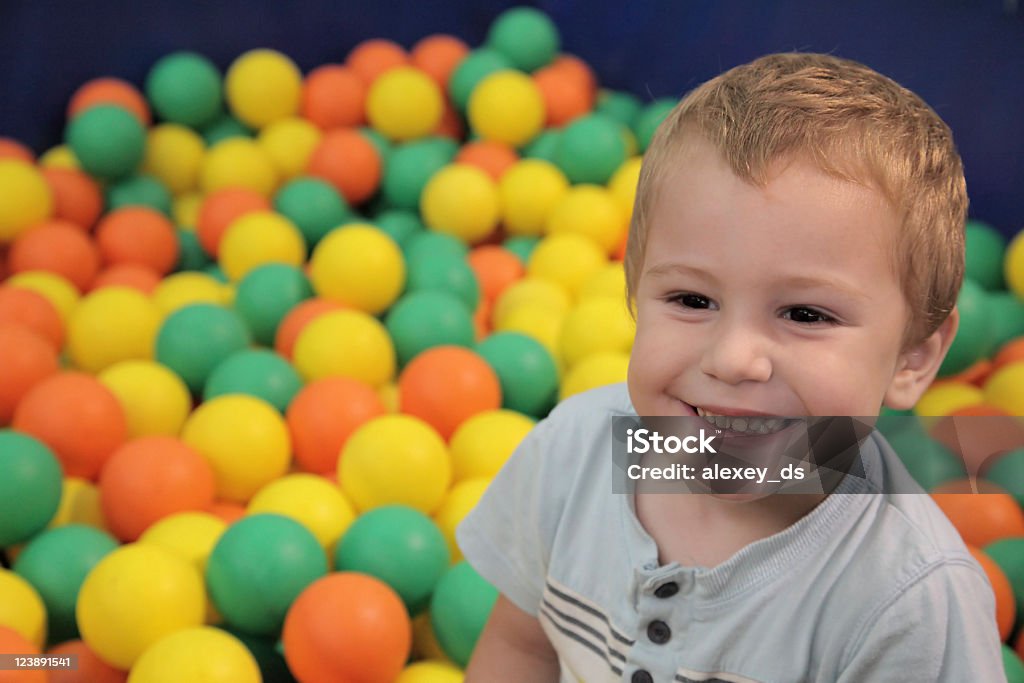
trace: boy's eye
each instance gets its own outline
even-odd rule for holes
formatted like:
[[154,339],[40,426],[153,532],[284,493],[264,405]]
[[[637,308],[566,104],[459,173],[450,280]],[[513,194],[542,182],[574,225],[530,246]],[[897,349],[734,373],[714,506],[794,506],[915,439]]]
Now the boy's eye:
[[702,295],[690,293],[676,294],[669,298],[670,302],[676,303],[686,308],[701,309],[706,309],[711,307],[710,299]]
[[832,323],[836,320],[828,315],[815,309],[803,306],[798,306],[787,309],[784,316],[795,322],[806,324],[813,324]]

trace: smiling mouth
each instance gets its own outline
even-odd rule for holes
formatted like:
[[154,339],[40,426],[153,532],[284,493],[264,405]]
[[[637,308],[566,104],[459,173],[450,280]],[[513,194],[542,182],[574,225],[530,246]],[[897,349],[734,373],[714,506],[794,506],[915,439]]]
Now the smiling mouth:
[[729,416],[716,414],[697,406],[689,406],[704,420],[717,429],[734,433],[738,435],[766,435],[781,431],[793,424],[798,420],[777,417],[755,416]]

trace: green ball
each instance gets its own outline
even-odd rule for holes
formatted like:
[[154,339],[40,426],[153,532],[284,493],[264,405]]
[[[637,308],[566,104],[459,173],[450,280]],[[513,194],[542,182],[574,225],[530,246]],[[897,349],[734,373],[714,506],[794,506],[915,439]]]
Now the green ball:
[[489,30],[485,44],[509,59],[516,68],[531,72],[552,62],[560,48],[561,41],[556,25],[544,12],[530,7],[515,7],[504,12],[495,19]]
[[666,98],[654,100],[644,107],[637,115],[633,122],[632,127],[640,153],[646,151],[656,130],[676,105],[677,101]]
[[26,546],[13,565],[13,570],[32,585],[40,595],[46,608],[48,623],[48,642],[57,643],[78,638],[79,634],[75,613],[79,590],[86,577],[100,560],[119,546],[117,540],[108,533],[86,525],[73,524],[45,531],[37,536]]
[[404,244],[404,255],[407,261],[415,259],[428,257],[435,258],[452,257],[465,258],[469,252],[467,245],[461,240],[453,236],[433,231],[424,230],[412,236]]
[[498,596],[498,591],[480,576],[464,559],[452,566],[437,584],[430,605],[431,623],[439,644],[449,658],[462,667],[466,666]]
[[201,133],[206,144],[207,148],[211,148],[223,140],[235,137],[240,137],[249,138],[253,137],[251,130],[230,114],[226,112],[222,112],[219,116],[215,118],[202,129]]
[[1007,683],[1024,683],[1024,664],[1013,649],[1003,642],[1001,648],[1003,659],[1004,669],[1007,679]]
[[239,351],[226,358],[211,373],[205,385],[204,400],[210,400],[216,397],[228,394],[246,394],[262,399],[272,405],[283,414],[303,385],[300,377],[292,365],[285,359],[273,351],[261,349]]
[[386,167],[394,147],[393,143],[384,135],[372,127],[364,127],[359,129],[359,132],[373,144],[377,151],[381,159],[382,165]]
[[984,289],[970,279],[964,278],[957,301],[960,317],[958,330],[949,350],[938,371],[940,377],[956,374],[969,367],[978,360],[988,356],[992,350],[991,312],[988,305],[988,298]]
[[398,209],[389,209],[375,215],[373,223],[392,238],[404,251],[404,244],[414,236],[424,232],[425,228],[417,213],[408,210]]
[[212,602],[228,624],[248,634],[275,637],[280,633],[288,608],[305,588],[328,573],[327,555],[311,531],[295,520],[279,514],[258,514],[242,518],[229,527],[214,546],[206,566],[206,583]]
[[523,158],[532,158],[541,159],[552,163],[556,163],[557,152],[562,134],[560,129],[550,128],[544,130],[535,138],[525,146],[522,152]]
[[351,210],[347,202],[334,186],[320,178],[302,177],[291,180],[278,191],[274,199],[274,209],[289,219],[298,227],[310,249],[316,246],[325,235],[335,228],[351,220]]
[[403,505],[390,505],[373,509],[361,515],[347,530],[337,545],[334,558],[337,571],[356,571],[378,578],[390,586],[400,596],[411,616],[416,616],[427,607],[436,585],[449,566],[451,558],[444,536],[434,521],[419,511]]
[[458,149],[456,142],[443,138],[429,138],[397,146],[394,150],[384,170],[380,194],[390,207],[418,211],[422,192],[431,177],[453,159]]
[[222,284],[229,284],[229,279],[220,267],[219,264],[215,262],[210,262],[202,271]]
[[269,347],[273,346],[280,323],[295,306],[313,296],[313,290],[306,275],[299,267],[279,263],[270,263],[253,269],[242,278],[237,287],[234,304],[235,309],[245,322],[257,343]]
[[249,346],[250,341],[249,333],[242,319],[235,311],[215,304],[199,303],[180,308],[167,317],[158,332],[155,348],[156,360],[178,374],[194,394],[199,395],[213,369],[232,354]]
[[990,313],[990,325],[992,329],[992,348],[994,352],[1008,342],[1024,335],[1024,302],[1011,292],[999,291],[988,293],[988,305]]
[[965,232],[965,275],[988,291],[995,291],[1005,289],[1003,263],[1006,247],[1006,240],[994,227],[980,221],[971,220],[966,223]]
[[630,126],[639,113],[642,107],[640,100],[628,92],[612,90],[601,90],[594,110],[615,120],[624,126]]
[[0,548],[9,546],[26,541],[45,528],[57,511],[62,493],[62,469],[51,449],[42,442],[31,436],[6,429],[0,429],[0,492]]
[[465,257],[448,255],[438,256],[418,256],[408,260],[407,292],[438,290],[453,294],[471,311],[476,311],[480,298],[480,288],[476,276]]
[[197,232],[193,229],[178,228],[176,231],[179,243],[179,258],[175,268],[176,271],[201,271],[212,262],[199,241]]
[[406,294],[395,303],[389,311],[385,320],[385,325],[394,343],[398,362],[403,366],[424,350],[440,345],[456,345],[470,348],[474,342],[475,334],[472,316],[464,302],[449,292],[434,290],[425,290]]
[[1000,539],[983,547],[983,551],[996,562],[1006,575],[1011,584],[1014,594],[1017,607],[1016,614],[1017,624],[1024,620],[1024,538],[1017,537]]
[[489,336],[477,345],[475,349],[494,370],[500,382],[504,407],[534,417],[546,415],[557,400],[559,385],[559,377],[556,363],[550,353],[541,343],[526,335],[515,332],[499,332]]
[[502,53],[494,49],[480,48],[468,53],[452,72],[448,84],[448,90],[451,101],[460,113],[465,113],[471,93],[481,81],[488,76],[498,71],[513,68],[511,61]]
[[884,434],[891,447],[898,454],[907,470],[924,491],[930,491],[942,484],[955,479],[966,477],[966,470],[963,462],[944,446],[930,437],[925,431],[916,417],[905,417],[903,426],[895,429],[891,427]]
[[1024,448],[1019,448],[1003,453],[989,462],[982,463],[983,474],[986,478],[1000,485],[1016,499],[1018,503],[1024,506]]
[[622,127],[613,119],[601,114],[591,114],[577,119],[568,125],[562,132],[555,151],[555,163],[566,175],[572,183],[606,184],[613,174],[625,162],[627,149]]
[[517,256],[524,266],[528,265],[530,257],[534,249],[541,239],[537,236],[520,236],[507,239],[502,246]]
[[163,120],[196,128],[201,127],[213,121],[221,113],[223,105],[223,92],[221,75],[216,66],[204,56],[191,52],[182,51],[169,54],[156,62],[146,77],[145,86],[146,95],[159,117]]
[[152,176],[144,174],[136,174],[123,179],[108,187],[106,191],[106,204],[108,212],[119,208],[137,205],[152,208],[169,217],[172,211],[173,198],[171,193],[164,183]]
[[146,141],[146,133],[143,124],[132,114],[122,107],[111,105],[97,105],[87,109],[73,118],[66,129],[66,140],[84,171],[102,180],[112,180],[128,176],[136,170],[143,159]]

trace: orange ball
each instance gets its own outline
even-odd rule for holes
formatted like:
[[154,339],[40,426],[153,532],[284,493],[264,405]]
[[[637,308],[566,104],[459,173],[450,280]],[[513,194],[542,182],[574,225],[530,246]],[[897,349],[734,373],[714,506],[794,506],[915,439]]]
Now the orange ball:
[[451,35],[445,34],[435,34],[426,37],[417,42],[413,47],[410,54],[412,66],[424,71],[441,87],[442,91],[447,92],[449,79],[456,68],[469,52],[469,47],[465,42]]
[[338,129],[326,133],[312,153],[307,166],[307,173],[324,179],[334,185],[350,204],[358,204],[370,198],[379,186],[382,172],[382,162],[379,154],[372,142],[356,130],[348,129]]
[[152,294],[161,281],[160,276],[150,268],[144,266],[132,264],[118,264],[110,267],[100,272],[93,283],[92,291],[111,286],[129,287],[148,295]]
[[978,547],[968,545],[968,549],[976,561],[982,566],[992,585],[996,603],[996,612],[995,617],[1000,636],[1000,640],[1005,642],[1010,635],[1015,621],[1016,613],[1016,600],[1011,582],[998,564]]
[[998,485],[986,480],[977,480],[977,493],[973,493],[971,479],[957,479],[938,486],[931,493],[932,497],[960,534],[966,544],[982,547],[1000,539],[1016,536],[1024,536],[1024,514],[1015,498]]
[[81,640],[72,640],[57,645],[49,650],[48,654],[56,656],[63,656],[78,655],[77,669],[59,669],[50,671],[50,683],[123,683],[127,680],[128,672],[114,668],[98,657],[98,655]]
[[312,298],[304,301],[291,309],[278,326],[275,339],[275,349],[278,354],[290,361],[297,338],[308,323],[325,313],[347,308],[338,302],[320,298]]
[[137,88],[130,83],[121,79],[108,77],[93,79],[80,86],[69,101],[67,119],[71,120],[79,113],[95,105],[106,104],[121,106],[135,116],[143,126],[149,126],[152,120],[150,110],[145,98]]
[[472,249],[468,256],[468,261],[477,278],[484,296],[489,302],[495,301],[505,288],[522,278],[526,272],[522,262],[516,255],[504,248],[496,245],[483,245]]
[[35,156],[31,149],[16,140],[5,137],[0,137],[0,159],[15,159],[24,161],[34,165],[36,161]]
[[160,212],[145,206],[128,206],[108,213],[100,222],[97,229],[97,240],[102,257],[107,265],[130,263],[147,267],[161,275],[169,273],[177,264],[180,248],[174,224]]
[[993,371],[1011,363],[1024,361],[1024,337],[1019,337],[1003,345],[993,359]]
[[233,187],[215,191],[206,196],[198,212],[196,223],[197,236],[202,247],[211,256],[217,259],[221,240],[230,225],[238,218],[249,213],[260,211],[271,211],[272,207],[267,197],[251,189]]
[[348,68],[340,65],[328,64],[315,69],[307,75],[303,87],[301,106],[302,115],[324,131],[339,127],[356,127],[366,123],[365,102],[367,95],[367,86],[355,72]]
[[53,194],[54,200],[54,217],[66,220],[85,230],[90,230],[101,216],[104,206],[104,198],[99,184],[90,176],[80,170],[56,167],[42,168],[43,175]]
[[[5,653],[31,656],[41,654],[38,647],[12,628],[0,625],[0,653]],[[0,670],[0,683],[49,683],[48,671],[40,669],[23,669],[17,670],[16,669]]]
[[980,359],[971,366],[957,374],[939,380],[943,382],[950,381],[955,381],[975,385],[981,387],[993,370],[993,363],[987,359]]
[[505,171],[519,160],[519,156],[511,146],[497,141],[479,140],[465,144],[455,157],[455,162],[471,164],[483,170],[496,181],[500,180]]
[[202,511],[213,503],[215,494],[215,477],[212,467],[204,457],[177,438],[162,436],[141,437],[124,444],[113,453],[102,469],[99,481],[100,502],[109,530],[123,542],[133,542],[151,525],[169,515],[186,511]]
[[974,416],[1001,417],[1010,417],[1011,414],[1000,408],[984,403],[980,403],[956,410],[950,413],[949,417]]
[[562,126],[575,119],[586,114],[592,109],[594,92],[589,86],[587,80],[582,78],[577,70],[563,66],[551,65],[538,70],[531,75],[545,102],[546,126]]
[[595,101],[598,87],[598,83],[596,75],[587,63],[578,57],[570,54],[561,54],[552,62],[551,67],[568,72],[574,79],[583,84],[591,93],[591,102]]
[[395,67],[408,65],[409,57],[405,50],[398,44],[388,40],[380,39],[374,39],[365,41],[354,47],[347,57],[346,64],[367,86],[373,83],[381,74]]
[[8,322],[0,322],[0,375],[3,379],[0,383],[0,426],[8,424],[11,420],[18,404],[24,395],[43,380],[57,372],[59,368],[57,353],[49,341],[36,332],[22,325]]
[[69,221],[57,219],[44,222],[18,235],[12,244],[8,256],[8,263],[11,273],[40,270],[56,273],[67,279],[82,293],[89,291],[100,268],[100,254],[95,244],[83,230]]
[[479,342],[486,338],[491,332],[491,319],[493,304],[487,298],[481,298],[473,315],[474,333],[475,342]]
[[286,420],[291,434],[295,460],[306,471],[327,476],[333,475],[337,470],[337,463],[342,448],[350,435],[358,428],[371,419],[386,414],[387,410],[373,387],[357,380],[344,377],[331,377],[315,381],[307,385],[295,395],[286,412]]
[[0,286],[0,323],[15,323],[23,325],[36,332],[50,343],[58,353],[63,347],[65,332],[64,324],[56,307],[45,297],[37,292],[12,285]]
[[287,664],[292,673],[303,683],[390,683],[398,677],[411,650],[412,628],[410,619],[401,599],[387,584],[369,575],[353,572],[337,572],[320,579],[309,585],[293,603],[286,616],[282,636]]
[[61,463],[66,476],[95,480],[103,465],[127,437],[127,422],[122,408],[114,394],[93,376],[77,372],[59,372],[37,384],[24,396],[16,408],[12,423],[14,429],[36,437],[51,448]]
[[500,409],[502,400],[499,379],[489,364],[475,352],[466,348],[454,346],[438,346],[419,353],[402,371],[398,381],[400,411],[420,418],[429,423],[447,440],[465,420],[482,411]]
[[218,517],[229,525],[243,518],[247,513],[246,507],[238,503],[227,501],[215,501],[205,509],[206,511]]

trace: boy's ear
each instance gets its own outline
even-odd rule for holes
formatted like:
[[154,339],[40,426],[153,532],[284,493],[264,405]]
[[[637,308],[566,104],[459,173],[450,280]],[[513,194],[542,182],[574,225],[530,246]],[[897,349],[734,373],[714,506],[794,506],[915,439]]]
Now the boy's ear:
[[924,392],[931,384],[956,334],[959,323],[959,311],[955,305],[949,316],[931,336],[901,354],[890,386],[884,397],[885,405],[896,410],[907,410],[913,407]]

